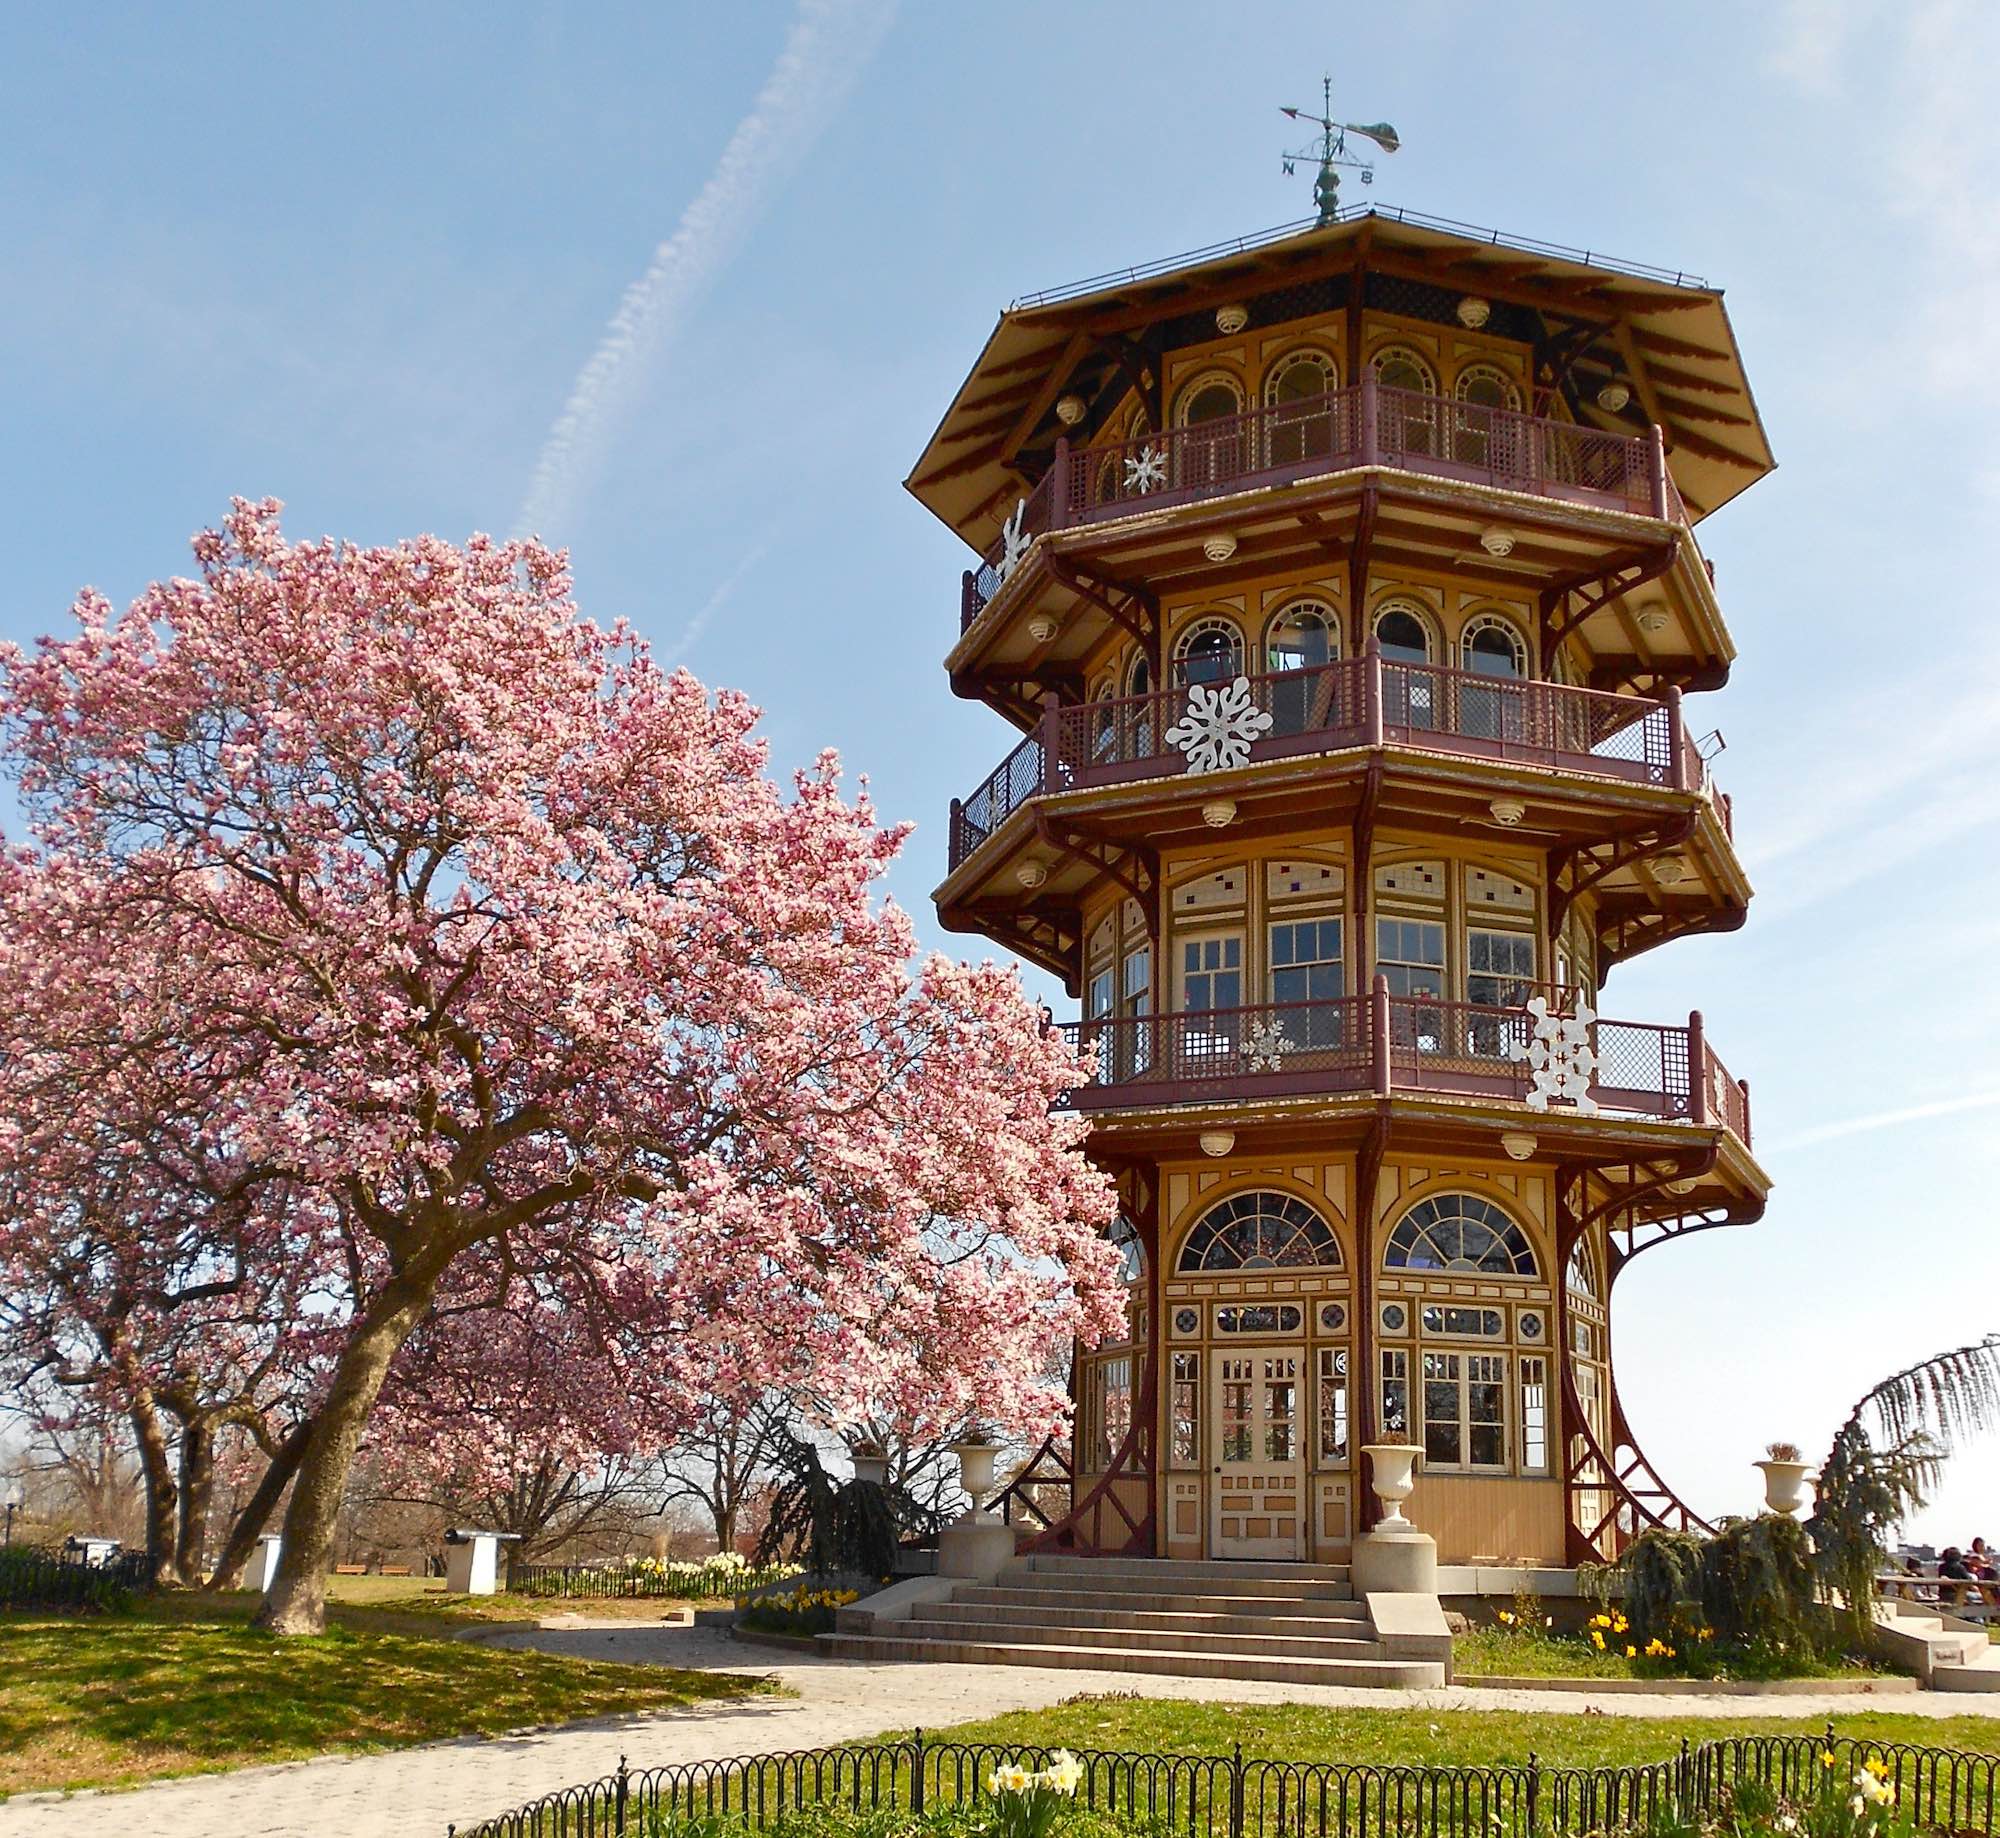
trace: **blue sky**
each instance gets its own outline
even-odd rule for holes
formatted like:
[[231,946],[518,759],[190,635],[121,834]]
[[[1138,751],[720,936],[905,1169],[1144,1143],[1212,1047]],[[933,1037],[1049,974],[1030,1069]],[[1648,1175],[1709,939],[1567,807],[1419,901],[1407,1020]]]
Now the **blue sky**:
[[[1010,296],[1306,215],[1310,176],[1281,177],[1282,102],[1312,102],[1330,65],[1341,113],[1395,122],[1406,142],[1373,187],[1380,201],[1696,272],[1722,283],[1781,468],[1702,529],[1743,655],[1730,688],[1691,707],[1729,740],[1718,769],[1759,894],[1744,933],[1671,947],[1614,975],[1605,1013],[1666,1020],[1701,1006],[1719,1050],[1753,1085],[1759,1151],[1779,1184],[1765,1224],[1652,1253],[1621,1284],[1614,1330],[1629,1413],[1664,1474],[1707,1511],[1751,1509],[1760,1444],[1782,1434],[1819,1450],[1847,1400],[1889,1368],[2000,1324],[2000,988],[1989,956],[2000,942],[2000,637],[1983,604],[2000,484],[1989,430],[2000,400],[1987,332],[2000,282],[2000,135],[1982,106],[2000,27],[1974,0],[1703,3],[1646,15],[1594,5],[1013,4],[506,5],[46,10],[14,17],[0,88],[0,525],[12,560],[0,631],[18,639],[57,627],[82,583],[126,599],[149,577],[187,568],[186,540],[236,493],[283,497],[291,530],[369,540],[533,526],[571,547],[584,608],[633,619],[667,655],[760,701],[781,763],[836,745],[888,814],[920,823],[893,887],[929,930],[949,794],[972,787],[1008,742],[999,719],[950,697],[939,664],[953,634],[963,550],[898,485]],[[2000,1444],[1965,1454],[1922,1528],[1942,1538],[2000,1537]]]

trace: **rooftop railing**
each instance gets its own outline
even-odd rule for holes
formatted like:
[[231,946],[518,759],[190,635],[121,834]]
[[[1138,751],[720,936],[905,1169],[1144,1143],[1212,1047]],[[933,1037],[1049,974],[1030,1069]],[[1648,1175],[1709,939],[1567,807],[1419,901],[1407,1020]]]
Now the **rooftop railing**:
[[[1271,1003],[1198,1012],[1107,1018],[1063,1025],[1072,1045],[1096,1051],[1095,1075],[1069,1095],[1067,1107],[1084,1111],[1173,1105],[1225,1097],[1239,1099],[1309,1095],[1426,1093],[1528,1106],[1537,1102],[1537,1067],[1554,1063],[1566,1075],[1559,1094],[1539,1101],[1554,1118],[1577,1114],[1582,1094],[1596,1114],[1724,1128],[1749,1144],[1749,1093],[1707,1048],[1701,1016],[1693,1013],[1685,1027],[1592,1018],[1580,1051],[1563,1042],[1550,1022],[1524,1005],[1469,1004],[1423,994],[1393,995],[1380,975],[1369,995]],[[1576,1014],[1574,993],[1556,992],[1543,1001],[1550,1015]]]
[[1666,467],[1660,433],[1629,435],[1380,384],[1372,377],[1319,396],[1253,406],[1237,414],[1153,432],[1110,446],[1074,448],[1059,438],[1053,465],[1008,516],[1008,529],[962,582],[961,630],[967,630],[1015,570],[1033,538],[1048,531],[1206,500],[1358,466],[1383,466],[1680,522],[1686,515]]
[[[1633,783],[1694,791],[1706,790],[1706,766],[1679,716],[1677,690],[1658,700],[1383,659],[1373,645],[1363,657],[1302,669],[1245,677],[1251,711],[1269,724],[1248,749],[1247,764],[1384,744]],[[1190,770],[1189,757],[1168,736],[1190,708],[1190,690],[1181,688],[1054,708],[974,792],[951,808],[950,865],[954,872],[1017,810],[1038,795],[1174,775]],[[1728,803],[1718,797],[1715,807],[1727,827]]]

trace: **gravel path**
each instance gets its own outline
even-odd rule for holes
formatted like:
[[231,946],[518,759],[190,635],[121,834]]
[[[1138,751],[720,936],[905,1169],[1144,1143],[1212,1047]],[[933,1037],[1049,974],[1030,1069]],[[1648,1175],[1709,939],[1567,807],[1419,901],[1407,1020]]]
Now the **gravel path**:
[[465,1824],[549,1792],[611,1773],[623,1753],[637,1767],[755,1752],[816,1747],[916,1725],[935,1728],[1011,1710],[1044,1707],[1084,1691],[1137,1691],[1149,1697],[1384,1708],[1515,1709],[1551,1714],[1784,1716],[1815,1720],[1873,1710],[1937,1717],[2000,1713],[2000,1698],[1923,1694],[1886,1698],[1861,1695],[1637,1698],[1579,1693],[1458,1688],[1418,1693],[1014,1667],[847,1662],[743,1646],[708,1628],[649,1628],[620,1625],[482,1634],[483,1640],[597,1659],[761,1673],[778,1678],[800,1694],[794,1699],[754,1699],[361,1756],[337,1757],[165,1782],[113,1795],[21,1796],[0,1806],[0,1838],[98,1838],[131,1832],[150,1838],[441,1838],[452,1821]]

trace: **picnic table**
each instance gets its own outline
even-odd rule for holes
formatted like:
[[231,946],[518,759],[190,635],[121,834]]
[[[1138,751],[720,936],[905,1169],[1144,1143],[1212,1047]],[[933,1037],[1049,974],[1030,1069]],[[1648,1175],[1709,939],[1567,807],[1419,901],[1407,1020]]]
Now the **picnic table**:
[[1991,1621],[2000,1610],[2000,1582],[1947,1578],[1931,1573],[1888,1572],[1876,1576],[1877,1595],[1946,1610],[1972,1620]]

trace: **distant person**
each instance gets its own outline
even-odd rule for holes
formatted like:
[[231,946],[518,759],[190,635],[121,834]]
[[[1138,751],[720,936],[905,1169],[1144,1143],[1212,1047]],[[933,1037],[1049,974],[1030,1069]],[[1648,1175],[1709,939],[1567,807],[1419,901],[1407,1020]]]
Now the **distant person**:
[[1963,1606],[1970,1585],[1977,1580],[1958,1546],[1947,1546],[1941,1554],[1937,1574],[1941,1581],[1951,1585],[1950,1602],[1953,1607]]

